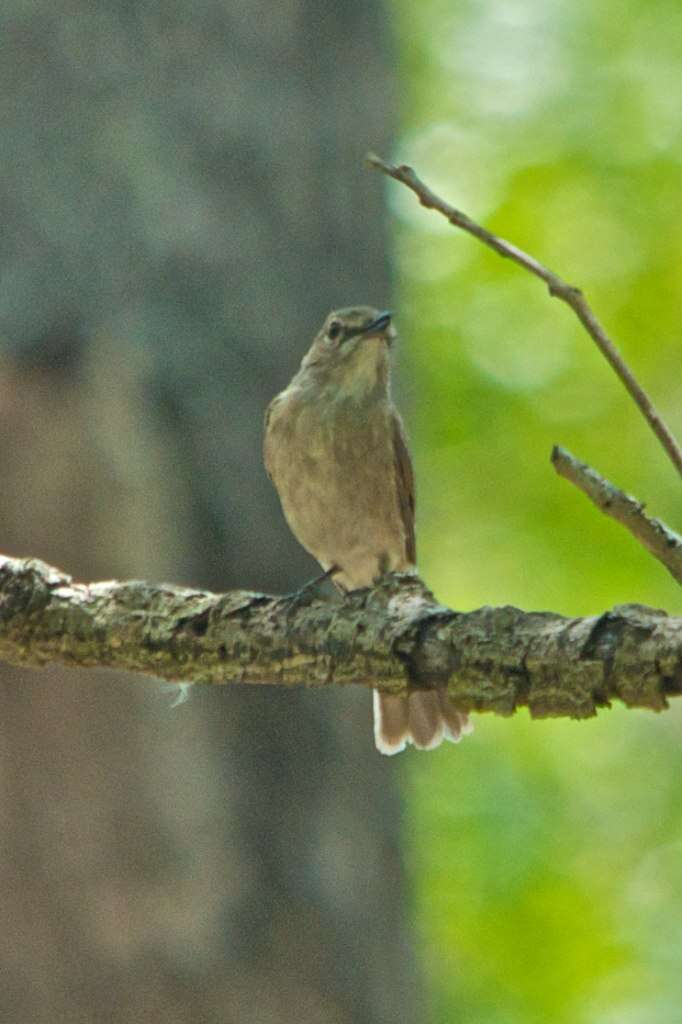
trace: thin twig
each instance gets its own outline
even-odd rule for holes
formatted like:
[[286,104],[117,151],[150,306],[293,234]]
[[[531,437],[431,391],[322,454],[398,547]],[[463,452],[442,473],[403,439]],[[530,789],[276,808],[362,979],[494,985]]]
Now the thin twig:
[[550,295],[559,298],[572,309],[626,388],[660,442],[679,474],[682,475],[682,449],[594,314],[580,289],[569,284],[534,258],[511,243],[493,234],[438,196],[421,180],[410,165],[390,165],[374,154],[368,154],[366,160],[369,166],[404,184],[414,192],[423,206],[441,213],[453,225],[469,233],[503,257],[510,259],[547,284]]
[[682,538],[661,521],[645,515],[643,504],[621,490],[603,477],[593,468],[580,461],[564,448],[556,445],[552,451],[551,460],[557,473],[575,485],[603,512],[620,523],[655,557],[659,560],[676,580],[682,584]]

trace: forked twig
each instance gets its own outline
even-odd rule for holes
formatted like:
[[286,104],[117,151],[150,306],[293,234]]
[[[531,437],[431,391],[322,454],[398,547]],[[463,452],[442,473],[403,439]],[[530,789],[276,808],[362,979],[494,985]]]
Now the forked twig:
[[413,191],[423,206],[441,213],[453,225],[469,233],[503,257],[510,259],[547,284],[550,295],[559,298],[571,308],[623,383],[663,447],[678,472],[682,476],[682,451],[674,436],[606,333],[580,290],[569,284],[533,257],[506,240],[495,235],[438,196],[418,177],[413,168],[407,165],[390,165],[374,154],[368,154],[366,159],[369,166],[404,184]]

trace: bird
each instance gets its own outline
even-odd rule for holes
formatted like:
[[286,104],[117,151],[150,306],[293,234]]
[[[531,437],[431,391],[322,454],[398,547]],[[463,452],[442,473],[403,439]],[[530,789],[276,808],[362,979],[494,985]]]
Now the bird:
[[[266,411],[263,450],[265,468],[277,491],[285,518],[294,536],[317,561],[342,595],[374,584],[387,572],[416,571],[415,511],[414,473],[403,423],[390,395],[391,349],[397,336],[391,314],[362,304],[330,312],[288,386],[272,400]],[[472,729],[467,716],[454,707],[445,688],[412,690],[401,696],[373,690],[374,740],[381,754],[396,754],[410,744],[421,750],[436,748],[444,738],[455,742]]]

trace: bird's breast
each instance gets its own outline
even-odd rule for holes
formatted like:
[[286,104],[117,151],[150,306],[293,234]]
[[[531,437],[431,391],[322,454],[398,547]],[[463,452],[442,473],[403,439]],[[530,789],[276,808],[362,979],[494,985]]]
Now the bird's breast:
[[347,589],[370,585],[381,572],[407,567],[405,532],[399,509],[389,400],[363,404],[338,397],[323,401],[312,401],[300,396],[293,396],[271,420],[266,441],[271,475],[279,493],[285,515],[294,534],[326,569],[335,563],[344,571],[340,581]]

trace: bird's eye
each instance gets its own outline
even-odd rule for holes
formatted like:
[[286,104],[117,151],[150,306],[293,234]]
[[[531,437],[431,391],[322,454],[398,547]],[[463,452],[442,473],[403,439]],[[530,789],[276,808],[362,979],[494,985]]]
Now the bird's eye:
[[333,320],[329,325],[327,332],[327,336],[330,341],[337,341],[341,337],[343,330],[341,322],[337,320]]

